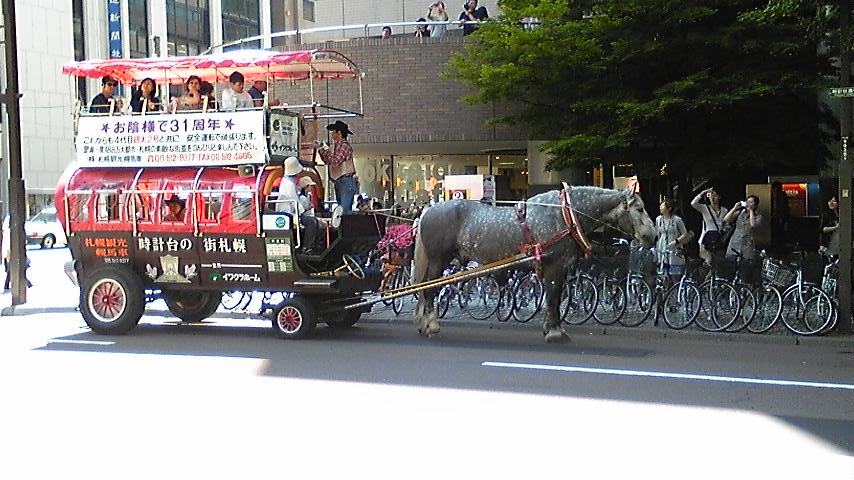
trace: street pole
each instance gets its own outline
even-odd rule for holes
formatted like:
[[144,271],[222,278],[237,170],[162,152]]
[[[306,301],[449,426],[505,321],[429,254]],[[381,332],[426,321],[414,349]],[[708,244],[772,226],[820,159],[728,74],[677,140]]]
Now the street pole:
[[9,157],[9,181],[8,185],[10,221],[10,260],[9,273],[12,277],[12,307],[26,303],[26,247],[24,231],[25,201],[25,190],[22,172],[20,126],[20,101],[18,75],[15,0],[2,0],[5,52],[6,89],[2,96],[7,112],[7,118]]
[[[851,321],[852,243],[852,172],[848,157],[848,149],[854,146],[851,139],[852,121],[852,97],[841,97],[840,110],[841,148],[838,172],[839,194],[839,239],[838,302],[838,332],[844,334],[851,333],[852,329]],[[848,43],[849,39],[851,8],[851,0],[839,0],[840,30],[840,71],[839,80],[842,86],[849,86],[851,81],[851,62],[850,49]]]

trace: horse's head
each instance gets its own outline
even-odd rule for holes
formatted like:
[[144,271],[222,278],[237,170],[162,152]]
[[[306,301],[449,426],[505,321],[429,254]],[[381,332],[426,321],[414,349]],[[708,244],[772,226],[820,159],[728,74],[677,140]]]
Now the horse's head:
[[621,192],[623,198],[619,205],[614,209],[613,214],[618,225],[621,230],[632,235],[636,239],[646,246],[650,247],[654,245],[657,237],[657,230],[654,223],[651,219],[646,210],[642,199],[632,188]]

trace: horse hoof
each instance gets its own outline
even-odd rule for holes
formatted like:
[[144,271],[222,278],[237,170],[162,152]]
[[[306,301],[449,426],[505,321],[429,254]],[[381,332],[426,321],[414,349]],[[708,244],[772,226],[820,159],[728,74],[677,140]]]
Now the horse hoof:
[[436,321],[430,321],[427,327],[427,336],[430,337],[440,334],[441,328],[438,322]]
[[559,342],[564,343],[569,341],[569,337],[564,331],[560,330],[551,330],[545,334],[545,339],[546,343],[557,343]]

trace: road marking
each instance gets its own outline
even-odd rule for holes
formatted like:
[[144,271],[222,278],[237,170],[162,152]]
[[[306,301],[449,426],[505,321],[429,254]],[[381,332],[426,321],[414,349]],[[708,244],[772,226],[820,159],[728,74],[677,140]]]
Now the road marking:
[[94,345],[113,345],[116,343],[112,341],[79,340],[57,339],[53,339],[48,342],[51,343],[77,344]]
[[676,373],[649,371],[566,366],[499,362],[488,361],[482,362],[482,366],[554,371],[586,373],[608,375],[644,377],[681,379],[736,383],[788,386],[833,389],[854,390],[854,384],[798,381],[792,380],[721,376],[683,373]]

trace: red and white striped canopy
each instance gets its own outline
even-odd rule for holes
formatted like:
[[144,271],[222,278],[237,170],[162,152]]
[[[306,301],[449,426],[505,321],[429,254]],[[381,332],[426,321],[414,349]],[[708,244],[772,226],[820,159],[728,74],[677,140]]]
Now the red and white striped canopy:
[[91,60],[67,63],[63,68],[62,74],[81,77],[100,78],[108,75],[125,84],[137,83],[146,78],[152,78],[157,83],[182,84],[191,74],[211,82],[225,81],[233,71],[240,71],[248,81],[267,78],[304,80],[310,77],[317,79],[340,78],[353,78],[359,75],[359,69],[351,60],[335,50],[311,50],[282,52],[263,50],[235,50],[223,53],[197,56],[130,59]]

